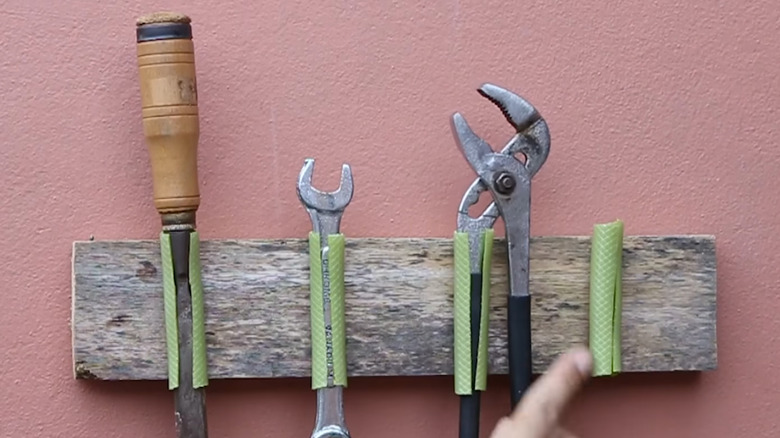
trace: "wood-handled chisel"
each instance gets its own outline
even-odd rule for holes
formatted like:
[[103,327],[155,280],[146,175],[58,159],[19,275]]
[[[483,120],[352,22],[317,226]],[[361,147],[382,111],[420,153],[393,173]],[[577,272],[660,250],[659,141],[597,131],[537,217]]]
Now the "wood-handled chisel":
[[196,227],[196,213],[200,204],[197,162],[198,146],[200,134],[196,77],[191,23],[189,17],[174,13],[154,13],[138,19],[136,24],[137,54],[140,82],[143,128],[151,164],[154,204],[161,217],[162,225],[160,239],[163,274],[163,292],[168,363],[168,385],[175,395],[175,425],[178,438],[204,438],[208,437],[205,404],[205,387],[208,382],[203,298],[199,254],[199,237]]

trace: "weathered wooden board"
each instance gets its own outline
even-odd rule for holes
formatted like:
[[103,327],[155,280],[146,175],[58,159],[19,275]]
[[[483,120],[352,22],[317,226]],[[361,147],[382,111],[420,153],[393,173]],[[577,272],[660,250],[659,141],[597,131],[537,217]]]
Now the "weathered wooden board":
[[[452,374],[452,252],[450,239],[429,238],[363,239],[348,239],[346,261],[348,373],[352,376],[443,375]],[[308,250],[304,239],[277,240],[208,240],[201,242],[210,374],[211,379],[234,378],[309,377]],[[716,335],[716,272],[715,239],[711,236],[626,236],[624,249],[623,372],[640,372],[715,369],[717,360]],[[75,242],[73,250],[73,313],[72,318],[74,373],[79,378],[115,380],[165,380],[166,370],[160,260],[157,240]],[[588,279],[590,238],[566,237],[533,237],[531,245],[531,284],[533,299],[534,368],[538,373],[570,345],[588,342]],[[490,373],[506,374],[505,339],[506,266],[503,240],[495,243],[490,330]]]

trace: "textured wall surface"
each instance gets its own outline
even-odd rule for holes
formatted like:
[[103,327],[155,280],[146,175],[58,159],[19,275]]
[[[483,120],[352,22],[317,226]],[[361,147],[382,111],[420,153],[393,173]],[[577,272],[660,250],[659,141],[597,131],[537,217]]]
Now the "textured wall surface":
[[[125,2],[10,0],[0,2],[0,155],[0,247],[4,252],[0,272],[0,437],[173,437],[172,399],[163,382],[79,382],[72,379],[69,330],[71,242],[77,239],[155,238],[159,219],[152,205],[150,173],[141,131],[133,19],[156,9],[177,9],[193,17],[202,121],[200,230],[205,238],[305,236],[311,225],[295,194],[295,179],[305,156],[318,158],[316,183],[332,189],[342,160],[353,164],[357,191],[342,226],[351,236],[451,236],[459,196],[474,177],[453,144],[447,117],[461,110],[479,133],[500,147],[511,132],[498,111],[474,91],[483,80],[502,84],[526,96],[548,118],[553,138],[551,157],[534,182],[533,234],[587,234],[595,222],[622,218],[629,234],[713,233],[718,236],[720,369],[701,375],[627,375],[592,382],[573,408],[567,423],[583,437],[778,437],[778,345],[779,317],[777,247],[780,175],[776,141],[780,83],[777,75],[780,11],[774,2],[589,1],[517,2],[489,0],[307,1],[294,0]],[[455,437],[457,406],[450,378],[404,379],[353,379],[346,397],[347,419],[355,436]],[[208,401],[212,436],[224,438],[309,436],[313,423],[315,400],[306,380],[284,381],[212,381]],[[507,409],[506,379],[491,378],[484,404],[485,434]]]

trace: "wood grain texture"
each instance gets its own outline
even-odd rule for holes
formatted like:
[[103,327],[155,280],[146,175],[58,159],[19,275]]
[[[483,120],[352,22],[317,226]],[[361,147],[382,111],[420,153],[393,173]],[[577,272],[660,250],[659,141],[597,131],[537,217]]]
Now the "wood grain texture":
[[[403,238],[387,239],[358,238],[346,240],[346,301],[348,368],[349,376],[452,375],[452,241],[445,238]],[[201,243],[210,379],[309,377],[308,249],[306,239],[275,240],[206,240]],[[710,370],[716,368],[716,272],[715,239],[711,236],[627,236],[624,241],[623,372]],[[159,242],[151,240],[75,242],[73,250],[73,311],[72,320],[74,371],[77,378],[116,380],[165,380],[166,369]],[[588,343],[588,280],[590,237],[533,237],[531,244],[531,289],[533,301],[534,370],[541,373],[558,354],[575,344]],[[506,254],[502,239],[497,239],[494,248],[491,296],[490,349],[490,374],[507,373],[505,352]]]

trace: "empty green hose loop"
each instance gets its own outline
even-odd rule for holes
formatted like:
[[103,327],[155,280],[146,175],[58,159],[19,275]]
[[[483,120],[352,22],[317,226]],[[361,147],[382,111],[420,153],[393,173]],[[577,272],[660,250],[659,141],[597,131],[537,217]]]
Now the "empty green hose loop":
[[623,224],[620,220],[609,223],[595,225],[593,231],[591,253],[590,280],[589,327],[590,348],[594,359],[593,376],[615,375],[621,371],[622,272]]

